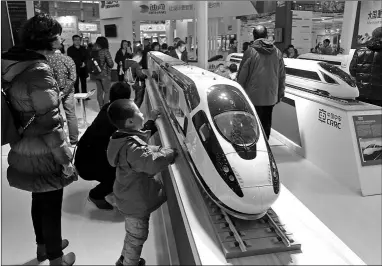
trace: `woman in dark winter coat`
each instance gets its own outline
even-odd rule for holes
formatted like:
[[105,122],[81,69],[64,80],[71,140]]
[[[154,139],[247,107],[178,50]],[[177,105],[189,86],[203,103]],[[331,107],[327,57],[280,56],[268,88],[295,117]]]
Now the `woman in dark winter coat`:
[[[117,70],[119,82],[124,80],[125,65],[125,61],[128,59],[132,58],[132,55],[131,48],[128,47],[128,41],[126,40],[122,40],[120,49],[117,52],[115,58],[115,62],[117,65]],[[122,72],[121,70],[122,67]]]
[[62,249],[68,246],[68,240],[62,240],[61,233],[61,213],[64,188],[78,178],[71,163],[72,155],[65,140],[65,134],[63,130],[63,120],[59,108],[59,87],[47,62],[45,56],[60,48],[60,37],[62,29],[59,23],[48,15],[40,14],[30,19],[23,25],[20,36],[21,46],[12,48],[6,53],[2,55],[2,82],[8,84],[7,96],[19,118],[23,127],[30,122],[23,134],[21,140],[11,144],[11,149],[8,156],[8,163],[7,178],[12,187],[32,192],[32,218],[37,244],[37,259],[41,261],[49,259],[51,265],[72,265],[76,259],[74,253],[63,255]]
[[97,100],[100,108],[109,101],[109,97],[111,84],[111,71],[114,65],[109,49],[109,43],[106,37],[101,36],[96,39],[96,43],[94,44],[91,56],[93,58],[99,57],[99,62],[100,60],[99,67],[101,68],[102,72],[98,74],[91,74],[90,77],[93,80],[95,80],[97,88]]
[[351,75],[356,78],[356,82],[360,94],[358,99],[365,102],[379,106],[382,106],[382,27],[377,27],[372,33],[372,39],[367,43],[366,47],[359,48],[355,52],[349,68]]
[[[106,201],[105,198],[108,194],[112,193],[114,181],[116,177],[116,168],[112,167],[108,162],[107,156],[106,152],[111,135],[118,129],[110,123],[107,114],[107,110],[111,103],[119,99],[131,99],[131,88],[126,82],[118,82],[112,86],[110,94],[110,102],[104,105],[90,127],[88,127],[81,139],[80,139],[75,157],[75,165],[81,178],[85,180],[96,180],[101,183],[90,191],[89,196],[89,200],[93,202],[99,209],[112,210],[113,206]],[[157,130],[154,121],[148,120],[144,126],[143,130],[151,130],[153,135]]]

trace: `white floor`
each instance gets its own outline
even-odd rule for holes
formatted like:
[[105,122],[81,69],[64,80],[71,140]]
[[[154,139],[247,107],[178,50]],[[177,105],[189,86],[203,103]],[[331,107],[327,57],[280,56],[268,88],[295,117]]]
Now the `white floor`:
[[[283,184],[328,227],[363,260],[368,264],[381,265],[381,196],[363,197],[351,191],[305,160],[293,154],[284,146],[273,138],[271,144],[279,169]],[[113,265],[118,258],[123,244],[124,234],[124,227],[123,218],[116,212],[108,212],[100,211],[91,203],[87,201],[88,191],[97,183],[80,180],[65,189],[62,217],[62,227],[63,237],[69,239],[70,244],[66,251],[74,251],[77,256],[76,265]],[[2,147],[2,187],[1,192],[2,236],[2,264],[9,265],[36,265],[35,254],[36,249],[32,224],[30,214],[31,197],[30,193],[20,191],[9,187],[6,177],[8,147]],[[168,265],[169,261],[163,227],[161,212],[156,212],[151,218],[149,238],[143,250],[143,256],[146,260],[148,265]],[[88,122],[92,121],[98,108],[94,97],[88,104]]]

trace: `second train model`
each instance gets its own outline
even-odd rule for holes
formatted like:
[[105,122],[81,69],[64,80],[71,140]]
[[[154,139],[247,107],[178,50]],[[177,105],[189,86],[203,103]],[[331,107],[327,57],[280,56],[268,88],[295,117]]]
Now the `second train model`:
[[[318,92],[319,93],[325,95],[343,99],[354,99],[359,96],[359,92],[357,86],[350,76],[339,67],[328,62],[300,59],[296,59],[284,58],[286,77],[286,85],[295,89],[301,89]],[[239,68],[243,53],[233,53],[235,54],[228,55],[226,59],[226,67],[232,63],[236,63]]]
[[188,65],[179,60],[159,52],[149,52],[148,57],[148,67],[150,73],[157,84],[167,109],[174,123],[176,130],[186,145],[190,163],[202,188],[217,205],[231,215],[241,219],[252,220],[262,218],[278,197],[280,192],[279,175],[275,161],[256,113],[254,107],[244,91],[238,84],[201,68]]

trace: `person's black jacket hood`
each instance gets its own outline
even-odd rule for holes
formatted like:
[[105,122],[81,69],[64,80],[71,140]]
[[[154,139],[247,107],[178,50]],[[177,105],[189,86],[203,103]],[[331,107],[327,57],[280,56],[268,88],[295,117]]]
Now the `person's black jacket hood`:
[[276,51],[275,47],[272,43],[272,42],[266,39],[258,39],[254,41],[254,43],[250,46],[255,49],[260,53],[267,54],[271,54]]

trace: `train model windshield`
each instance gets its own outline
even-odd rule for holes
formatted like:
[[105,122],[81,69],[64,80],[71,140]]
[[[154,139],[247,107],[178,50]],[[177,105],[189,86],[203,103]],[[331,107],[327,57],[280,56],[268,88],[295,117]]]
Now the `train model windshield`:
[[325,62],[319,62],[318,65],[333,75],[334,75],[338,77],[349,85],[353,87],[357,87],[355,83],[348,74],[336,66]]
[[211,87],[208,94],[208,104],[213,121],[221,135],[231,143],[240,146],[247,146],[255,144],[258,140],[259,136],[259,126],[251,108],[243,94],[235,87],[228,85],[216,85]]
[[230,142],[236,145],[241,146],[249,146],[256,143],[259,137],[258,126],[255,117],[249,113],[236,111],[231,111],[222,113],[214,117],[214,121],[218,129],[225,138]]

